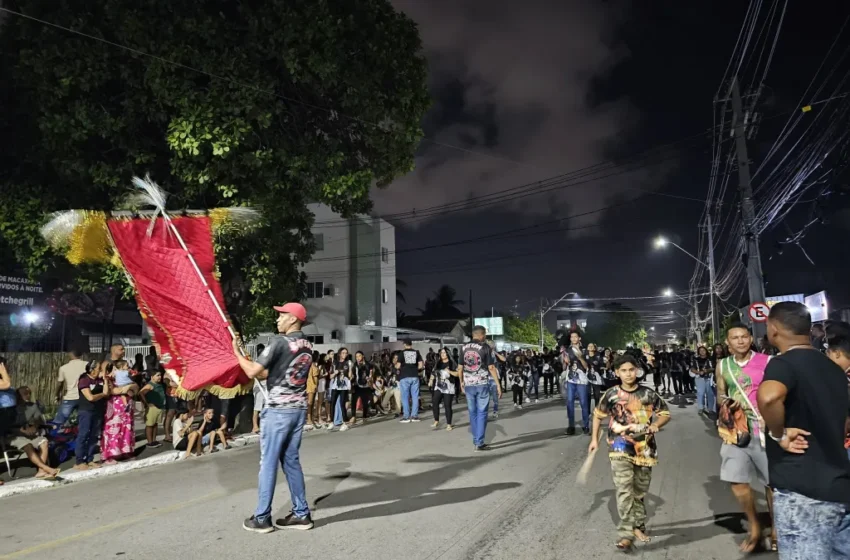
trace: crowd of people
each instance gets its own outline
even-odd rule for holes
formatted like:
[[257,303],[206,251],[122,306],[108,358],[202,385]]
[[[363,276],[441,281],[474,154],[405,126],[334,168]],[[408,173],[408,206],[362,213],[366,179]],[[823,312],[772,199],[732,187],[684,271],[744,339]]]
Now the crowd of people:
[[[474,451],[490,450],[484,439],[488,419],[498,417],[501,393],[510,391],[515,409],[559,396],[566,402],[566,435],[589,435],[588,453],[596,453],[603,422],[607,422],[607,444],[619,515],[617,549],[632,550],[635,541],[649,541],[644,500],[658,456],[655,436],[672,417],[667,403],[696,404],[697,412],[716,428],[720,439],[720,479],[728,483],[748,522],[741,551],[778,550],[781,558],[850,558],[850,324],[835,321],[814,329],[806,307],[787,301],[774,306],[768,319],[767,345],[756,346],[749,327],[735,323],[725,330],[724,342],[713,346],[610,349],[583,343],[579,330],[566,334],[555,349],[499,351],[480,326],[473,329],[471,341],[459,348],[429,349],[424,358],[407,339],[400,351],[350,355],[345,348],[319,355],[299,330],[307,312],[297,303],[278,308],[280,336],[258,349],[256,360],[237,354],[244,372],[256,380],[254,430],[261,434],[262,454],[258,509],[245,523],[245,529],[265,533],[277,528],[309,529],[312,525],[298,454],[302,431],[322,429],[344,431],[375,416],[393,415],[403,424],[420,422],[420,411],[430,404],[435,430],[444,416],[446,430],[453,430],[453,404],[466,399]],[[85,361],[76,351],[58,373],[56,426],[77,413],[76,469],[100,468],[93,455],[98,446],[104,463],[131,459],[134,451],[133,411],[136,401],[143,405],[147,444],[156,447],[158,426],[164,424],[169,442],[190,457],[228,444],[227,424],[201,399],[189,403],[178,398],[153,357],[138,371],[124,360],[123,347],[116,345],[105,360]],[[50,464],[44,411],[27,386],[16,387],[0,359],[0,428],[10,445],[22,450],[37,469],[36,478],[54,478],[59,471]],[[294,504],[291,514],[272,523],[270,513],[278,463],[283,466]],[[756,507],[757,488],[764,487],[771,521],[770,529],[762,526]],[[576,403],[582,413],[577,425]],[[421,398],[430,391],[430,402]]]

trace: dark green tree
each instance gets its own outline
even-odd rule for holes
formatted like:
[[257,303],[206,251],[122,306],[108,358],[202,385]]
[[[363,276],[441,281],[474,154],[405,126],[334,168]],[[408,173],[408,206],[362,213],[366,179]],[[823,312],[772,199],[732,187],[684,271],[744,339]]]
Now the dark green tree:
[[600,346],[609,347],[616,349],[624,349],[630,344],[637,346],[643,344],[646,339],[646,332],[642,325],[640,317],[635,311],[619,303],[609,303],[600,307],[598,312],[590,313],[582,339],[584,344],[594,343]]
[[413,154],[422,135],[420,123],[429,102],[426,85],[427,70],[416,25],[384,0],[353,0],[346,2],[299,0],[161,2],[157,0],[6,0],[4,7],[123,46],[127,49],[5,13],[0,40],[0,136],[5,140],[0,153],[0,233],[20,264],[33,276],[53,276],[85,286],[124,284],[120,272],[107,267],[71,268],[47,248],[37,232],[47,212],[72,208],[113,209],[126,194],[132,176],[148,173],[170,193],[170,209],[249,205],[262,209],[263,224],[249,236],[227,236],[216,239],[223,288],[230,312],[248,334],[268,325],[270,305],[298,297],[303,279],[296,268],[308,260],[314,248],[307,202],[324,202],[345,216],[370,209],[369,191],[413,169]]
[[[524,317],[509,315],[504,317],[504,325],[505,339],[514,342],[536,345],[540,345],[540,333],[539,312],[532,312]],[[557,344],[556,338],[548,329],[544,328],[544,346],[548,348],[554,348]]]

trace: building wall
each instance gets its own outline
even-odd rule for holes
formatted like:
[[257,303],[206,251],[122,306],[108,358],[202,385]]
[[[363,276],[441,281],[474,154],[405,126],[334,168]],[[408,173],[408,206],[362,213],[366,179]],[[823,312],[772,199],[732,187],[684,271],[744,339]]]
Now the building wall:
[[[386,337],[394,342],[395,334],[371,332],[351,327],[362,325],[395,327],[396,323],[395,260],[395,239],[394,226],[380,219],[362,215],[345,221],[325,205],[314,204],[308,207],[315,214],[314,236],[322,236],[321,247],[317,249],[313,260],[303,267],[308,282],[323,282],[330,293],[320,298],[311,298],[304,301],[311,323],[303,331],[308,335],[324,335],[324,343],[344,342],[379,343]],[[383,248],[387,250],[387,263],[382,260]],[[338,331],[339,338],[331,338],[332,331]],[[386,289],[386,303],[383,302],[384,293]]]

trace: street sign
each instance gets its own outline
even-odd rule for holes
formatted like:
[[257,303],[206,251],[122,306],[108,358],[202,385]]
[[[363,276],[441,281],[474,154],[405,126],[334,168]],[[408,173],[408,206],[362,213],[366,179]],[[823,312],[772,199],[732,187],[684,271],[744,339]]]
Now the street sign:
[[766,322],[770,311],[770,309],[768,305],[764,303],[755,303],[750,305],[748,309],[748,315],[751,321],[758,323]]

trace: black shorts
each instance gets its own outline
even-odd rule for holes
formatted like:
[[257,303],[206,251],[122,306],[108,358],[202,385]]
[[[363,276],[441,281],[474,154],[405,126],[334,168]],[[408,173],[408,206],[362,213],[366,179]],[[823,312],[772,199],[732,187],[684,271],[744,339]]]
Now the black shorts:
[[175,446],[174,444],[174,450],[181,451],[185,451],[187,450],[188,442],[188,436],[184,436]]

